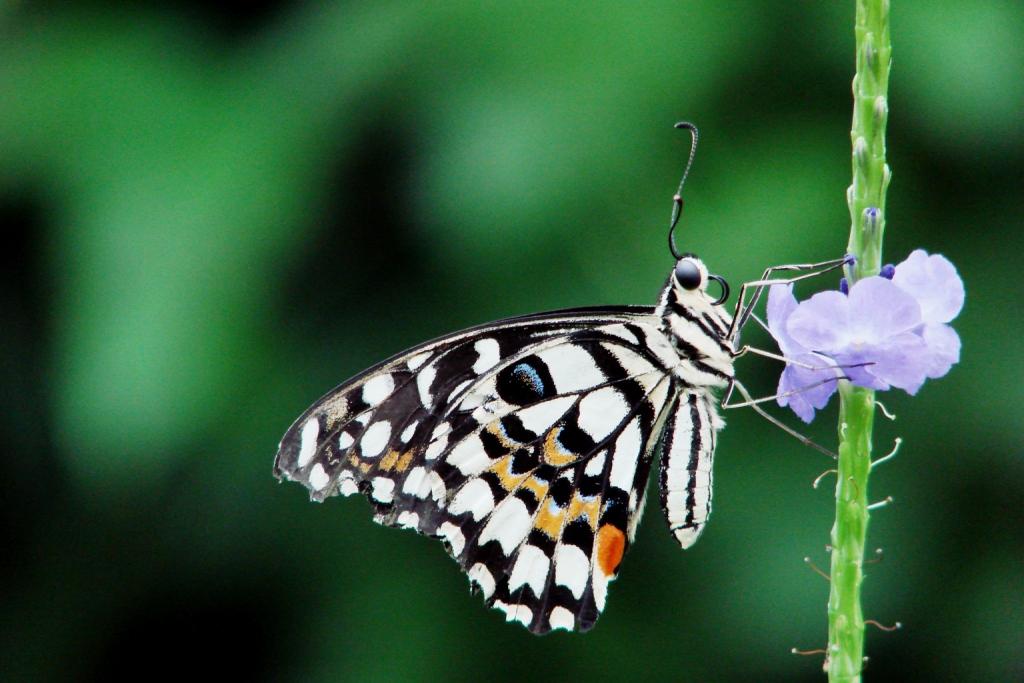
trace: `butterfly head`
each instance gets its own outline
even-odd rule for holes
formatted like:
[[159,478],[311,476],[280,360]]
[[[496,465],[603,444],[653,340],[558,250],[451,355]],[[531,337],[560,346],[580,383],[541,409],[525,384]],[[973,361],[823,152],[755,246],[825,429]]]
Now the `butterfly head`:
[[[717,275],[710,274],[702,261],[693,254],[682,254],[677,261],[670,278],[672,287],[676,295],[676,300],[685,304],[719,305],[725,302],[729,295],[729,287],[725,279]],[[721,290],[720,295],[713,300],[708,291],[709,282],[713,280],[718,283]]]

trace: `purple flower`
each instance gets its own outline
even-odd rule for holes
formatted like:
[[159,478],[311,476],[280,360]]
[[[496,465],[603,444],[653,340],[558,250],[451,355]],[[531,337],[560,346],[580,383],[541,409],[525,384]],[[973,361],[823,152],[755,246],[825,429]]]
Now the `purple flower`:
[[[897,387],[915,395],[927,378],[942,377],[959,360],[960,342],[958,335],[948,324],[961,310],[964,300],[964,288],[954,266],[942,255],[929,255],[919,248],[897,267],[887,266],[885,275],[864,278],[842,292],[830,291],[819,293],[798,304],[792,294],[792,286],[775,285],[770,289],[768,304],[768,327],[787,359],[818,368],[839,365],[843,375],[856,385],[879,390]],[[811,370],[789,362],[780,377],[779,394],[800,391],[777,399],[781,406],[788,406],[806,422],[810,422],[816,409],[822,408],[835,390],[835,383],[821,384],[823,370]]]

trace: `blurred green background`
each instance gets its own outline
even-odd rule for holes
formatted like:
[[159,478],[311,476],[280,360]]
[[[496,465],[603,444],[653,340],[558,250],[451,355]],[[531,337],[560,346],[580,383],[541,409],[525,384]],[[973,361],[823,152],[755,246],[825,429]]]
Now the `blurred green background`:
[[[671,124],[684,117],[701,125],[702,143],[689,186],[680,242],[736,285],[768,265],[836,257],[846,247],[853,1],[837,3],[562,3],[260,2],[246,6],[193,2],[0,3],[0,217],[4,230],[0,320],[0,436],[3,440],[0,665],[7,680],[103,680],[154,675],[260,680],[821,680],[820,657],[795,658],[788,650],[824,645],[827,583],[803,566],[804,555],[826,567],[832,483],[810,488],[828,461],[746,411],[731,411],[718,453],[714,520],[693,551],[680,552],[653,505],[595,631],[538,638],[485,609],[437,542],[374,525],[362,499],[311,505],[298,485],[277,485],[270,471],[277,440],[295,417],[328,388],[387,355],[444,332],[508,315],[576,305],[652,303],[670,266],[664,231],[687,145]],[[888,261],[899,262],[916,246],[950,256],[967,282],[962,363],[911,400],[900,392],[883,398],[899,420],[878,422],[877,450],[902,435],[905,449],[874,476],[871,497],[897,500],[873,516],[869,544],[887,551],[864,583],[866,617],[905,624],[899,633],[868,632],[869,680],[1021,680],[1024,675],[1024,502],[1020,270],[1024,169],[1024,6],[1015,2],[893,1]],[[738,372],[761,393],[771,393],[779,366],[745,358]],[[834,443],[834,404],[808,430],[820,443]]]

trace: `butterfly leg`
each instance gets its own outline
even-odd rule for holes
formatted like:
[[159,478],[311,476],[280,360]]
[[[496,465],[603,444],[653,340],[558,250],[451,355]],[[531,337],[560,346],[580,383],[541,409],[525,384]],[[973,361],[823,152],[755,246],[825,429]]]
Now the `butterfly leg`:
[[[838,458],[836,453],[818,444],[806,436],[785,424],[765,411],[758,403],[776,397],[768,397],[764,399],[754,400],[739,380],[733,380],[730,385],[725,397],[722,402],[721,407],[725,409],[740,407],[749,407],[769,422],[795,438],[805,445],[809,446],[834,459]],[[734,389],[739,391],[745,400],[742,404],[727,404]]]
[[[740,332],[752,314],[765,288],[777,284],[788,284],[824,274],[841,267],[850,262],[850,257],[844,256],[843,258],[810,264],[791,264],[770,267],[764,271],[761,279],[741,285],[738,298],[731,325],[726,338],[733,342],[737,341]],[[774,278],[775,274],[784,271],[790,271],[794,272],[811,271],[789,278]],[[748,290],[753,290],[748,303],[746,299]]]
[[760,404],[795,395],[805,392],[828,383],[848,378],[844,376],[834,376],[796,389],[776,394],[755,399],[747,398],[747,400],[735,403],[728,403],[729,398],[731,398],[731,392],[727,394],[721,405],[722,409],[732,409],[746,407],[752,407],[756,404]]

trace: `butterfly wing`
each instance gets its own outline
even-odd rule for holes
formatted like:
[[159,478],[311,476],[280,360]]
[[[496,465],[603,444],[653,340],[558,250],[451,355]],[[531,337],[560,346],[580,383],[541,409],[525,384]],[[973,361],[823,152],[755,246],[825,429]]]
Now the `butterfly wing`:
[[516,318],[475,328],[423,344],[367,370],[324,396],[296,421],[283,438],[275,463],[276,476],[302,482],[315,500],[361,492],[374,504],[376,521],[440,538],[490,604],[539,634],[557,628],[588,630],[603,610],[608,582],[613,578],[639,518],[654,445],[677,390],[670,371],[679,360],[649,307],[625,307],[610,309],[580,309]]

